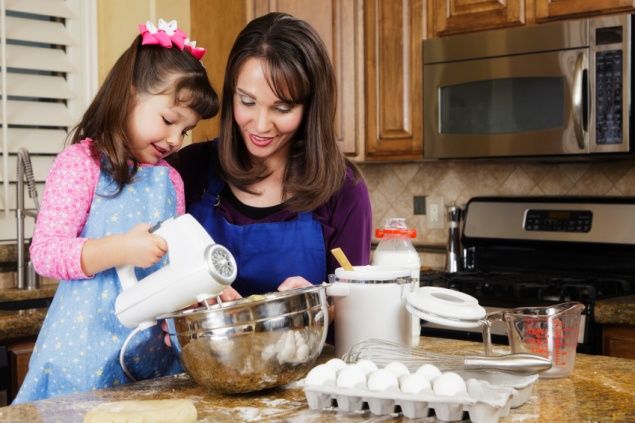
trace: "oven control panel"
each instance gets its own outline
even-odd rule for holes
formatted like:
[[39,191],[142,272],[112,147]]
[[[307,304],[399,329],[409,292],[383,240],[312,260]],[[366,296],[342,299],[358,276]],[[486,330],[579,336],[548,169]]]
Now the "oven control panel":
[[591,211],[587,210],[566,210],[556,209],[552,210],[544,209],[529,209],[525,216],[524,229],[528,231],[570,232],[588,233],[591,229],[593,215]]

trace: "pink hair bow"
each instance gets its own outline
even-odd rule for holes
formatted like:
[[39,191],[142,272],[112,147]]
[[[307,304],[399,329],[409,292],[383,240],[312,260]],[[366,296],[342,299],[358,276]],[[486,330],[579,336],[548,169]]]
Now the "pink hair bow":
[[170,48],[174,45],[181,51],[185,50],[198,60],[201,60],[206,52],[205,48],[196,47],[196,42],[189,40],[184,32],[177,28],[177,24],[175,20],[167,22],[163,19],[159,19],[157,27],[149,21],[144,24],[138,24],[139,31],[142,36],[142,45],[159,45],[166,48]]

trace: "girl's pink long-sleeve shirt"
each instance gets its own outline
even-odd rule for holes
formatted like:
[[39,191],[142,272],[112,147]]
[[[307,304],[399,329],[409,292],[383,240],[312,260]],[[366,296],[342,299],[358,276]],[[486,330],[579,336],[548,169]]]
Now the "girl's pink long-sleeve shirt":
[[[87,220],[100,173],[100,163],[91,156],[90,145],[93,141],[85,140],[80,143],[71,145],[62,151],[56,158],[47,178],[40,210],[38,214],[30,250],[31,259],[37,273],[44,276],[62,280],[91,278],[81,269],[81,252],[86,239],[79,236]],[[175,187],[177,215],[184,214],[185,208],[183,182],[178,172],[162,160],[156,165],[169,167],[169,177]]]

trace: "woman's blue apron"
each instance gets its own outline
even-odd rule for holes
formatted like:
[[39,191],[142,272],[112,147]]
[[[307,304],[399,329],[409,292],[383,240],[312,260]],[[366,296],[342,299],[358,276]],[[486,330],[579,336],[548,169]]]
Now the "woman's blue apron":
[[321,226],[309,212],[299,213],[297,218],[289,221],[237,225],[229,223],[217,211],[215,206],[225,183],[212,175],[202,199],[190,206],[188,211],[202,224],[216,242],[228,248],[236,259],[238,270],[237,280],[231,286],[244,296],[276,291],[278,287],[288,276],[301,276],[314,284],[319,284],[326,280],[326,259],[324,239]]
[[[113,268],[99,273],[92,279],[60,281],[59,285],[37,340],[29,366],[29,371],[14,403],[26,402],[69,393],[104,388],[129,382],[119,363],[119,353],[125,339],[131,330],[121,325],[114,313],[114,302],[121,288],[116,272]],[[140,222],[153,224],[176,215],[176,194],[166,166],[144,167],[139,168],[132,183],[126,185],[118,195],[110,197],[116,185],[107,173],[101,172],[87,221],[79,236],[92,239],[127,232]],[[180,372],[181,368],[175,355],[163,342],[163,334],[158,325],[140,332],[133,337],[126,351],[126,365],[136,379],[146,379]],[[147,269],[136,269],[137,278],[142,278],[164,265],[163,261]]]

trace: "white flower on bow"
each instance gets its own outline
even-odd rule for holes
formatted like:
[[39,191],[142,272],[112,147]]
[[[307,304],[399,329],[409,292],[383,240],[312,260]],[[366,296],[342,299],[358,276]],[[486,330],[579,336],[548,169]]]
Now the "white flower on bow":
[[162,19],[158,19],[158,28],[159,30],[163,30],[168,36],[173,36],[175,33],[177,29],[177,24],[176,20],[172,20],[168,22]]

